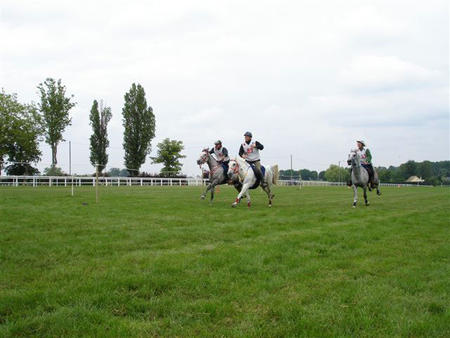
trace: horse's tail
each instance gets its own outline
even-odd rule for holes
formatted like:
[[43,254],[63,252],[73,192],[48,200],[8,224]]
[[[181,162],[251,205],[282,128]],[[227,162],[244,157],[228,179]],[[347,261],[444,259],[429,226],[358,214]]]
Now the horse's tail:
[[272,166],[271,168],[273,175],[272,179],[272,183],[276,186],[279,178],[279,171],[277,163],[276,165]]

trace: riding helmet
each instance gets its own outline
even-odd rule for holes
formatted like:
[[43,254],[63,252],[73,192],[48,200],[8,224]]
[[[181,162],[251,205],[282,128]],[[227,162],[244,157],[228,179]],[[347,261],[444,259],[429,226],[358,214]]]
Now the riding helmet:
[[252,137],[252,133],[248,131],[243,135],[245,136]]

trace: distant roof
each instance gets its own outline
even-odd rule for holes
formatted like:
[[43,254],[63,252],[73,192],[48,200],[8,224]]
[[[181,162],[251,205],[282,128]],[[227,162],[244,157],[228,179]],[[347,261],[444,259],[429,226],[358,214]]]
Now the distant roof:
[[406,181],[406,182],[411,183],[421,183],[425,181],[423,179],[418,177],[419,176],[413,176],[409,177]]

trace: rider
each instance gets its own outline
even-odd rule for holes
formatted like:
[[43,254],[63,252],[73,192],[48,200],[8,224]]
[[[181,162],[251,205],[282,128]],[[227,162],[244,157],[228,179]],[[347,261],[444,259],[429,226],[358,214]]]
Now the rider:
[[245,142],[241,144],[239,152],[239,156],[243,157],[249,164],[253,165],[254,170],[255,174],[260,181],[263,188],[267,185],[264,179],[261,168],[260,159],[260,155],[259,151],[264,149],[263,145],[257,141],[252,143],[252,133],[247,131],[244,135],[245,139]]
[[211,154],[215,154],[216,157],[219,164],[221,164],[224,170],[224,175],[226,180],[228,177],[228,172],[230,157],[229,159],[228,151],[224,146],[223,148],[222,144],[221,140],[217,140],[214,144],[215,146],[208,152]]
[[357,151],[360,157],[360,163],[362,167],[364,167],[367,171],[369,175],[369,181],[372,187],[373,187],[374,183],[373,184],[374,174],[374,169],[372,165],[372,157],[371,153],[369,149],[364,146],[366,146],[365,141],[361,140],[357,140],[357,147],[356,151]]

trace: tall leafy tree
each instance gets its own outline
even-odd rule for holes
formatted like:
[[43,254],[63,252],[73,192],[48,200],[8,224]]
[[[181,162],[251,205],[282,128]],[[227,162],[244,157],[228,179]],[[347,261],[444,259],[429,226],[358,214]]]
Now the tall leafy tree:
[[325,175],[326,171],[320,171],[318,175],[319,180],[325,180]]
[[392,171],[384,167],[378,167],[376,169],[380,182],[385,183],[390,182],[392,178]]
[[58,144],[62,141],[64,141],[62,135],[67,126],[71,124],[71,119],[68,112],[77,104],[71,100],[73,100],[73,95],[66,97],[66,87],[62,84],[60,79],[56,81],[51,78],[47,78],[44,82],[39,84],[38,87],[41,101],[39,107],[42,115],[45,133],[45,141],[50,145],[52,153],[52,167],[56,166],[57,162],[57,150]]
[[408,179],[410,176],[417,175],[418,173],[417,163],[415,161],[411,160],[410,160],[405,163],[401,164],[399,168],[401,175],[404,180]]
[[153,163],[161,163],[164,165],[161,171],[162,174],[166,174],[169,176],[175,175],[180,173],[182,165],[180,161],[181,158],[185,158],[186,156],[181,154],[184,148],[182,141],[172,140],[166,138],[161,142],[157,144],[158,151],[156,157],[152,157]]
[[349,179],[350,176],[349,171],[344,168],[340,167],[336,165],[330,165],[330,166],[325,172],[324,176],[327,181],[334,182],[344,182]]
[[98,170],[100,174],[106,166],[108,160],[108,156],[106,150],[109,145],[107,130],[107,126],[112,117],[111,108],[109,107],[99,107],[98,102],[94,100],[90,113],[90,123],[93,129],[93,133],[90,138],[90,158],[91,164],[95,167],[98,163]]
[[16,94],[8,95],[3,90],[0,94],[0,173],[3,168],[3,164],[6,159],[11,163],[6,167],[7,174],[20,175],[30,175],[39,172],[31,164],[40,161],[41,152],[39,149],[39,142],[41,139],[42,130],[40,117],[35,106],[31,104],[22,104],[18,102]]
[[152,107],[147,104],[144,88],[139,84],[133,83],[130,90],[125,95],[125,102],[122,111],[123,116],[124,136],[123,144],[125,152],[125,163],[130,175],[137,175],[140,169],[151,149],[151,141],[155,135],[155,119]]
[[433,176],[433,170],[432,163],[429,161],[423,161],[422,163],[418,163],[418,171],[420,176],[425,179],[429,178]]

